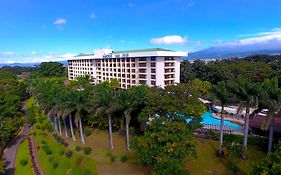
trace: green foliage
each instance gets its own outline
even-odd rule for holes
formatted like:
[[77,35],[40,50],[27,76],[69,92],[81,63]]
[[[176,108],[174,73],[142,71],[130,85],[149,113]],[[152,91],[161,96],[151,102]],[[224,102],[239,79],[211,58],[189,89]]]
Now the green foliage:
[[87,129],[86,130],[85,128],[84,133],[86,136],[90,136],[92,134],[91,130]]
[[0,159],[0,173],[4,174],[5,172],[5,165],[4,161]]
[[65,155],[67,158],[71,158],[73,154],[73,151],[67,151],[65,154]]
[[128,158],[126,155],[121,155],[120,160],[123,164],[124,163],[127,162]]
[[41,140],[41,142],[39,142],[43,145],[47,143],[46,142],[45,140]]
[[52,166],[55,170],[58,166],[60,164],[56,161],[53,161],[55,162],[52,162]]
[[207,63],[201,60],[197,60],[192,63],[188,63],[188,61],[183,61],[181,64],[180,79],[182,83],[186,83],[189,81],[197,78],[198,79],[211,82],[212,84],[216,84],[221,81],[225,81],[234,80],[241,76],[242,77],[249,77],[252,81],[257,82],[261,82],[265,79],[270,77],[275,74],[279,74],[278,69],[280,70],[281,66],[280,62],[277,58],[273,61],[269,62],[265,60],[261,60],[257,61],[250,58],[244,59],[228,60],[216,61],[212,61]]
[[22,166],[26,166],[28,163],[28,161],[26,159],[22,159],[21,161],[20,159],[20,163]]
[[66,76],[65,69],[63,65],[63,64],[56,62],[44,62],[37,66],[36,68],[35,75],[39,76],[40,77],[64,77]]
[[44,151],[46,155],[51,155],[53,152],[50,147],[49,145],[45,144],[42,146],[42,148]]
[[77,151],[81,151],[81,147],[80,146],[76,146],[75,149]]
[[88,155],[91,154],[92,150],[92,148],[90,147],[85,147],[84,149],[83,147],[84,154]]
[[110,151],[106,153],[106,156],[109,157],[109,158],[111,162],[115,162],[116,161],[116,157],[117,156],[113,155],[114,154]]
[[175,117],[173,121],[169,120],[165,117],[156,117],[148,126],[144,136],[135,138],[132,143],[132,147],[135,151],[137,155],[139,162],[145,165],[152,165],[153,169],[156,174],[166,175],[171,174],[188,174],[183,169],[182,165],[186,162],[187,157],[195,154],[195,146],[192,133],[192,129],[186,126],[185,120],[179,117]]
[[281,148],[280,148],[275,151],[275,152],[268,155],[265,159],[260,162],[256,163],[252,165],[252,170],[250,174],[251,175],[280,175],[281,173]]

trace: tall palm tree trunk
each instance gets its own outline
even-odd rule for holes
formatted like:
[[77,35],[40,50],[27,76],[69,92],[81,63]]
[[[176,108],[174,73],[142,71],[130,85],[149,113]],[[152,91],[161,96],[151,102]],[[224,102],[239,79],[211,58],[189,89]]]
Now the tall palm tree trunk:
[[114,148],[113,144],[112,131],[112,124],[111,117],[112,116],[108,115],[108,120],[109,130],[109,134],[110,148],[113,149]]
[[223,136],[224,122],[224,116],[223,115],[224,111],[224,107],[222,104],[221,114],[220,129],[220,136],[219,147],[218,156],[222,156],[223,155],[222,151],[223,141]]
[[127,111],[125,111],[126,125],[126,142],[127,150],[130,151],[130,141],[129,128],[130,120],[131,116],[130,118],[130,113]]
[[246,110],[245,119],[244,133],[243,148],[244,148],[243,151],[243,158],[246,158],[247,156],[247,145],[248,139],[249,123],[249,109],[247,106]]
[[267,154],[271,153],[272,149],[273,140],[274,128],[274,118],[271,122],[271,123],[269,127],[269,136],[268,149]]
[[66,120],[65,122],[66,118],[63,119],[64,125],[64,129],[66,138],[68,138],[68,133],[66,124]]
[[76,138],[74,133],[72,120],[72,116],[70,114],[69,119],[70,125],[71,133],[73,141],[76,141]]
[[57,119],[55,115],[54,117],[54,123],[55,131],[59,132],[58,131],[58,128]]
[[62,136],[61,122],[60,116],[58,119],[58,127],[60,136]]
[[84,145],[85,143],[83,131],[82,123],[82,119],[80,118],[79,122],[80,134],[81,140]]

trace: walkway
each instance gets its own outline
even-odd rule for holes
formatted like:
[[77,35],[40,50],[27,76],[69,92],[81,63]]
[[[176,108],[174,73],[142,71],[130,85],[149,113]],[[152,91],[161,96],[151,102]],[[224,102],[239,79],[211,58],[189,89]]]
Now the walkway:
[[[20,132],[15,138],[15,139],[10,142],[7,147],[4,151],[3,155],[3,159],[5,163],[5,175],[14,175],[15,173],[15,169],[16,155],[18,147],[23,140],[26,139],[29,133],[30,129],[29,125],[26,123],[24,123],[23,127]],[[29,142],[29,147],[30,153],[32,160],[32,166],[34,171],[36,175],[44,175],[44,174],[39,164],[37,153],[33,139],[32,135],[31,137],[30,135],[28,140]],[[25,102],[24,100],[22,109],[24,114],[24,118],[27,118],[26,109],[27,109],[26,104],[26,100]]]
[[[5,175],[14,175],[15,173],[15,167],[16,155],[19,144],[25,139],[28,134],[30,129],[27,123],[24,123],[23,127],[19,134],[10,142],[5,150],[4,149],[3,155],[3,159],[5,163]],[[23,104],[23,108],[22,109],[24,112],[24,116],[26,119],[26,100]]]

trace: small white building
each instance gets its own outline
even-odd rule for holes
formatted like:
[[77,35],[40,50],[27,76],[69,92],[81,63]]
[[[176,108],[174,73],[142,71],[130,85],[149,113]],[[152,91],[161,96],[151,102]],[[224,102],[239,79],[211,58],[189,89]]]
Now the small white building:
[[97,83],[115,78],[119,80],[121,88],[129,88],[136,85],[145,84],[149,86],[159,86],[163,88],[167,85],[178,83],[180,82],[180,57],[187,56],[187,52],[179,52],[163,49],[157,48],[155,49],[132,50],[124,51],[117,51],[107,50],[103,52],[98,52],[91,54],[81,54],[74,57],[68,60],[68,76],[69,80],[73,80],[78,77],[84,75],[89,75],[91,78],[93,83]]

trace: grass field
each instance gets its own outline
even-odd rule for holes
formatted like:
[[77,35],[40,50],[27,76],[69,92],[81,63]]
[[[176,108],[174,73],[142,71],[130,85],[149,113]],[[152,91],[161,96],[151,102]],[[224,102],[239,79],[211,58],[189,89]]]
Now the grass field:
[[[17,151],[16,162],[16,166],[15,175],[33,175],[34,173],[32,167],[31,160],[29,156],[28,143],[28,141],[26,140],[20,144],[18,149]],[[28,161],[27,165],[23,166],[20,163],[21,159],[22,160],[24,159]]]
[[[196,144],[197,142],[196,148],[197,154],[196,158],[190,158],[190,159],[186,165],[186,169],[188,169],[192,175],[206,175],[204,174],[209,175],[207,174],[214,175],[212,174],[221,175],[234,175],[235,173],[231,170],[228,168],[226,160],[223,158],[219,158],[215,156],[216,152],[218,148],[218,141],[216,141],[205,139],[196,139]],[[250,167],[250,163],[253,161],[258,161],[266,155],[263,152],[259,151],[253,146],[249,146],[248,151],[249,160],[241,160],[238,164],[241,170],[241,174],[247,174],[247,172],[249,172]]]

